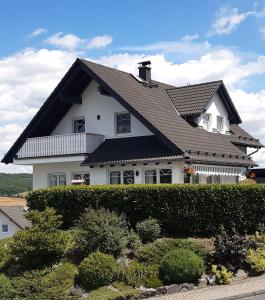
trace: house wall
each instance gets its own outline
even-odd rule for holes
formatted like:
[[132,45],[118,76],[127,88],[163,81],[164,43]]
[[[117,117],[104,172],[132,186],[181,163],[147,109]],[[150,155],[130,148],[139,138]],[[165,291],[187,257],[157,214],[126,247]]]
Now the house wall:
[[184,161],[179,161],[169,164],[162,162],[158,165],[153,164],[155,163],[149,163],[146,167],[142,164],[137,164],[136,166],[132,166],[132,164],[127,164],[124,166],[117,165],[113,167],[106,166],[101,168],[102,167],[97,166],[93,168],[85,167],[81,167],[80,164],[81,162],[55,163],[49,164],[37,164],[33,165],[33,189],[43,188],[48,186],[48,174],[55,173],[53,174],[58,174],[62,173],[66,174],[66,183],[71,185],[72,174],[76,172],[83,172],[90,173],[90,181],[91,185],[104,184],[109,184],[109,170],[130,170],[139,171],[139,176],[135,176],[135,183],[137,184],[144,183],[144,170],[149,169],[158,168],[172,168],[172,183],[183,183],[183,175]]
[[[226,131],[229,131],[229,125],[228,114],[226,109],[219,95],[216,93],[208,105],[205,112],[206,113],[211,115],[210,122],[210,127],[209,131],[212,131],[217,128],[217,116],[221,116],[224,117],[224,128],[223,133],[226,133]],[[199,126],[203,126],[203,118],[202,120],[203,115],[200,115],[198,119],[198,124]]]
[[[126,109],[113,98],[109,96],[101,95],[98,90],[98,84],[93,80],[82,94],[82,104],[74,104],[55,129],[52,133],[52,135],[56,135],[67,134],[72,133],[72,119],[79,117],[85,117],[86,132],[91,133],[101,134],[105,135],[105,138],[113,138],[120,137],[115,135],[115,130],[114,117],[115,113],[120,112],[126,111]],[[152,135],[151,131],[148,129],[139,121],[133,116],[131,116],[131,133],[126,136],[139,136]],[[97,115],[100,115],[100,120],[97,120]],[[126,135],[121,135],[123,137]]]
[[[2,239],[13,236],[18,230],[21,230],[19,226],[18,226],[12,221],[1,211],[0,212],[0,239]],[[8,233],[3,233],[2,230],[2,225],[8,225]]]

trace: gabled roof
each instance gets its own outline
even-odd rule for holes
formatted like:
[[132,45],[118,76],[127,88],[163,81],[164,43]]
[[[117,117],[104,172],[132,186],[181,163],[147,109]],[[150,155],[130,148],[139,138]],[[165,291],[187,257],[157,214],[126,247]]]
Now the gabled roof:
[[[171,151],[177,155],[180,153],[187,155],[195,151],[198,155],[226,155],[226,159],[227,163],[233,159],[239,158],[245,160],[249,163],[248,157],[224,136],[220,134],[210,133],[202,129],[193,127],[181,117],[168,94],[168,90],[175,87],[159,82],[153,81],[151,85],[142,83],[130,74],[125,72],[94,63],[89,61],[77,59],[65,76],[15,143],[3,159],[3,162],[7,163],[12,162],[14,157],[27,138],[30,137],[49,135],[65,114],[75,102],[79,100],[80,95],[91,80],[95,80],[104,90],[108,94],[113,97],[130,112],[167,146]],[[66,98],[61,96],[66,94]]]
[[182,116],[193,115],[197,115],[203,113],[212,99],[216,92],[221,97],[226,108],[229,114],[230,122],[237,123],[241,123],[241,119],[226,89],[223,83],[220,79],[219,81],[215,81],[203,83],[172,88],[166,90],[169,96],[177,110]]
[[19,227],[23,230],[26,226],[27,227],[31,226],[31,224],[25,217],[25,211],[23,206],[0,206],[0,211],[1,211],[12,221]]

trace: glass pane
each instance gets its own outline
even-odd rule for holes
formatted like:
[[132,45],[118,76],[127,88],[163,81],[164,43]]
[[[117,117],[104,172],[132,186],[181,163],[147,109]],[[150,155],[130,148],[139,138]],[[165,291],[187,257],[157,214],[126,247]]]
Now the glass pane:
[[85,132],[85,119],[81,118],[83,119],[77,119],[73,120],[73,132],[76,133],[81,133]]
[[134,184],[134,171],[124,171],[123,174],[123,183],[126,184]]
[[217,128],[218,132],[222,132],[223,128],[223,118],[221,117],[217,117]]
[[121,184],[121,172],[119,171],[111,171],[110,174],[110,184]]
[[192,175],[192,183],[195,184],[199,184],[200,183],[199,180],[199,174],[195,174],[197,175]]
[[59,185],[66,185],[66,175],[59,175]]
[[50,187],[57,186],[57,175],[50,175],[49,180],[49,185]]
[[81,180],[82,179],[82,175],[80,174],[74,174],[73,177],[74,180]]
[[131,117],[129,113],[121,113],[116,115],[116,133],[119,134],[126,133],[130,133],[131,131]]
[[90,185],[90,174],[88,173],[86,174],[84,174],[84,183],[88,185]]
[[172,183],[172,170],[170,169],[161,169],[160,172],[160,183]]
[[8,231],[8,225],[7,224],[3,224],[2,227],[2,231],[3,233],[7,233]]
[[157,174],[156,170],[146,170],[145,173],[145,183],[148,184],[156,184],[157,182]]

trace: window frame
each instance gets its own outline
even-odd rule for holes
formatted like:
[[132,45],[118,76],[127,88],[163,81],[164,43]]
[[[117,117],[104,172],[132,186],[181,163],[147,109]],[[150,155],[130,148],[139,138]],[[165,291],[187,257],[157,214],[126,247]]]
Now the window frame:
[[[67,184],[67,178],[66,173],[48,173],[48,187],[64,186],[68,185]],[[51,176],[56,176],[56,185],[51,185]],[[64,176],[65,177],[65,181],[64,179],[65,184],[60,184],[61,181],[60,176]]]
[[[4,234],[8,234],[9,232],[9,225],[7,224],[2,224],[1,229],[2,233]],[[3,230],[3,226],[6,226],[7,230],[5,231]]]
[[[217,115],[216,120],[216,126],[217,132],[222,133],[224,130],[224,117],[222,116]],[[218,125],[218,120],[221,120],[221,126],[222,124],[221,129],[222,130],[219,130]]]
[[[108,181],[109,179],[109,184],[113,185],[116,184],[122,184],[123,181],[122,176],[122,171],[120,170],[110,170],[109,172]],[[111,182],[111,173],[119,173],[119,175],[115,176],[112,177],[116,178],[120,179],[118,181],[120,182],[116,183]]]
[[[114,115],[114,125],[115,135],[118,136],[122,136],[131,135],[132,131],[132,122],[131,113],[127,111],[124,111],[120,112],[115,112]],[[128,132],[124,132],[118,133],[117,130],[118,130],[117,119],[119,115],[125,115],[123,114],[128,114],[129,116],[130,126],[130,130]]]
[[[83,180],[84,181],[83,184],[90,185],[90,172],[84,171],[73,171],[71,174],[71,184],[73,180],[81,180],[81,181]],[[86,182],[85,176],[88,175],[89,175],[88,182]],[[74,178],[76,175],[80,175],[80,179]]]
[[[86,124],[85,117],[83,116],[79,116],[81,117],[76,117],[72,119],[72,133],[76,134],[81,133],[85,133],[86,131]],[[76,121],[79,121],[82,120],[84,121],[84,131],[78,132],[80,131],[75,132],[76,125],[75,124]]]
[[[211,127],[211,114],[207,113],[204,113],[202,116],[202,125],[203,129],[208,130],[206,131],[210,131]],[[204,123],[204,118],[207,117],[208,119],[208,124],[207,128],[205,128]]]

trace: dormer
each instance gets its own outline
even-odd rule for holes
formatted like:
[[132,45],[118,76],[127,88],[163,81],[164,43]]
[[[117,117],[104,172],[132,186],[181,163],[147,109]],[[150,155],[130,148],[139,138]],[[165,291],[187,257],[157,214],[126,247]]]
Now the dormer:
[[195,121],[199,127],[203,128],[209,132],[219,133],[224,134],[229,134],[230,123],[229,119],[229,115],[226,108],[223,103],[222,100],[218,94],[216,93],[208,104],[205,110],[205,112],[201,113],[197,118],[197,122]]
[[169,96],[176,109],[182,117],[194,127],[200,127],[210,132],[225,134],[230,134],[230,124],[237,124],[241,123],[240,117],[222,81],[213,81],[204,83],[184,86],[170,89],[167,90]]

